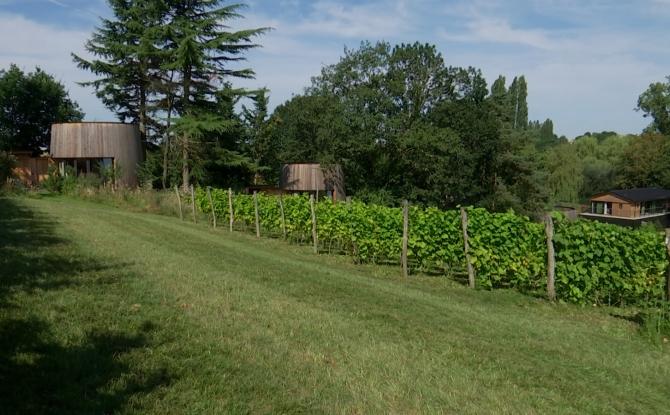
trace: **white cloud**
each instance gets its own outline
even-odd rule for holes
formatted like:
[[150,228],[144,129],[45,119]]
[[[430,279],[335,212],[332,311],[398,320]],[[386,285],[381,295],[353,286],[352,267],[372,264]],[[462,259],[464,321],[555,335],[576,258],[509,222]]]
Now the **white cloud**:
[[90,34],[84,31],[58,28],[35,22],[18,15],[0,13],[0,39],[11,40],[0,42],[0,68],[6,68],[13,63],[27,71],[32,71],[37,65],[62,82],[70,92],[71,98],[78,102],[87,114],[87,119],[110,120],[114,117],[100,102],[94,95],[91,89],[80,87],[75,83],[91,79],[90,74],[77,69],[70,56],[71,52],[86,56],[83,46]]
[[300,34],[312,34],[362,39],[369,38],[380,38],[397,35],[404,30],[409,29],[411,25],[409,13],[405,1],[395,1],[390,5],[386,2],[382,4],[377,2],[361,5],[346,6],[336,2],[320,1],[312,5],[310,16],[293,27],[290,31]]
[[489,18],[479,17],[466,23],[467,32],[463,33],[454,33],[444,30],[438,32],[444,40],[463,42],[479,42],[500,43],[519,44],[533,47],[541,49],[552,49],[556,46],[553,41],[549,39],[547,35],[544,31],[513,28],[510,23],[503,19],[497,18]]

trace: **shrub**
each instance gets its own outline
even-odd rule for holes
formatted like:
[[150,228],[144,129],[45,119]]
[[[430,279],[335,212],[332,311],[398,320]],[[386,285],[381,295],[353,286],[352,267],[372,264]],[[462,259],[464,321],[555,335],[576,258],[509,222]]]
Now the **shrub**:
[[8,179],[12,177],[13,173],[13,169],[16,165],[16,161],[15,157],[8,153],[9,152],[0,151],[0,186],[4,184]]

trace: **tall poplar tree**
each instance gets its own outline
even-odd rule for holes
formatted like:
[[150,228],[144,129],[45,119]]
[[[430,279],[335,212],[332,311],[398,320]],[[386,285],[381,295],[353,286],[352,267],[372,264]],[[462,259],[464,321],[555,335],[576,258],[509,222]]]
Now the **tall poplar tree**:
[[523,129],[527,127],[528,123],[527,85],[524,75],[514,78],[508,90],[510,117],[513,129]]

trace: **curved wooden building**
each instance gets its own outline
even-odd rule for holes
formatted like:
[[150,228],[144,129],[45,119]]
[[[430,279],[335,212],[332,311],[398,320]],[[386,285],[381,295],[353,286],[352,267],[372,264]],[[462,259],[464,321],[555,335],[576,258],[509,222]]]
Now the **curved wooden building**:
[[78,174],[96,173],[103,167],[112,167],[120,169],[120,177],[117,184],[125,186],[134,187],[138,185],[137,171],[139,163],[143,162],[143,153],[139,129],[136,124],[128,124],[116,122],[77,122],[77,123],[52,124],[50,150],[51,156],[63,170],[66,165],[74,167]]
[[295,163],[283,165],[281,174],[280,187],[282,190],[290,192],[303,192],[328,194],[335,200],[344,200],[346,196],[344,188],[344,175],[340,165],[331,165],[327,166],[316,163]]

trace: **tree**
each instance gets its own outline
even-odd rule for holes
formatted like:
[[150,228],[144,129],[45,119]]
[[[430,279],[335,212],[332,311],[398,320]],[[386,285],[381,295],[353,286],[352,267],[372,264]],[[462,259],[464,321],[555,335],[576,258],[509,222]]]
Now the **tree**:
[[96,94],[111,111],[115,112],[120,121],[138,123],[142,141],[147,139],[148,109],[148,100],[151,93],[152,73],[157,70],[153,40],[151,36],[153,30],[160,25],[166,10],[162,1],[152,0],[107,0],[115,19],[102,18],[101,23],[85,46],[86,50],[100,59],[87,60],[75,54],[71,54],[78,67],[91,72],[100,77],[93,81],[79,83],[84,86],[91,86],[96,90]]
[[232,69],[231,64],[244,59],[243,53],[258,46],[250,40],[267,31],[265,28],[235,31],[230,31],[225,22],[241,17],[239,12],[243,5],[237,4],[222,6],[222,0],[166,0],[168,9],[159,40],[162,50],[167,52],[162,63],[162,68],[175,73],[174,79],[170,82],[169,89],[176,92],[175,112],[178,116],[172,127],[181,154],[182,184],[185,188],[190,186],[192,169],[198,161],[194,156],[198,154],[199,148],[204,144],[203,140],[207,135],[221,133],[234,125],[235,121],[216,113],[217,94],[221,89],[231,87],[225,82],[229,78],[250,78],[254,76],[252,69]]
[[545,165],[548,172],[547,185],[549,191],[553,202],[566,202],[575,203],[579,202],[584,179],[583,172],[583,165],[576,151],[576,146],[571,143],[564,143],[547,150],[545,154]]
[[620,184],[624,187],[662,187],[666,188],[670,187],[670,143],[665,136],[655,133],[647,133],[631,141],[630,145],[624,151],[621,159],[621,163],[619,168],[621,172]]
[[241,116],[245,129],[245,152],[251,156],[256,166],[256,179],[263,173],[269,173],[269,168],[265,167],[269,161],[266,156],[272,153],[272,144],[269,140],[268,121],[269,111],[268,113],[269,98],[267,89],[260,89],[250,96],[253,106],[249,107],[242,105],[242,112]]
[[649,132],[657,132],[666,135],[670,135],[670,75],[665,83],[658,82],[650,84],[647,90],[639,96],[637,109],[643,111],[645,117],[651,117],[653,120],[648,129]]
[[64,86],[50,75],[38,68],[33,72],[25,73],[15,65],[11,65],[8,71],[0,70],[0,150],[24,150],[37,152],[49,146],[51,126],[54,123],[80,121],[84,115],[77,104],[70,97]]
[[400,117],[401,128],[406,129],[427,115],[437,104],[446,99],[449,89],[450,80],[442,56],[437,51],[434,45],[416,43],[411,45],[407,44],[398,45],[394,47],[388,59],[388,70],[384,84],[388,85],[389,97]]
[[515,77],[510,86],[508,92],[509,112],[513,129],[521,128],[520,129],[526,128],[528,123],[527,86],[524,75],[519,77]]

